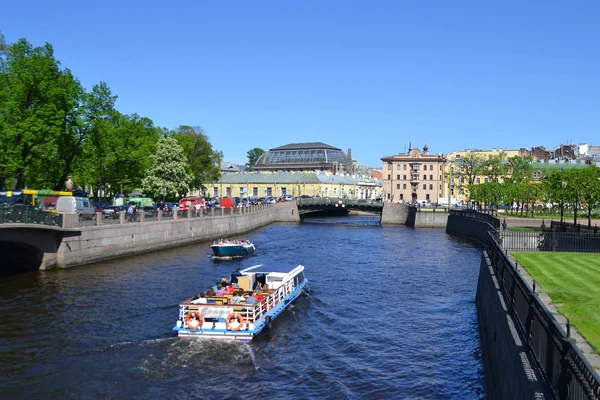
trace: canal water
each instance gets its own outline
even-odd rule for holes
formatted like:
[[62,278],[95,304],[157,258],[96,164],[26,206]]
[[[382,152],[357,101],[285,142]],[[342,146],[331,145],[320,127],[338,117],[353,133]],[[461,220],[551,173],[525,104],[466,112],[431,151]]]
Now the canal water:
[[[439,230],[416,230],[404,227],[381,227],[375,217],[347,217],[309,220],[300,224],[274,224],[246,235],[257,245],[257,255],[240,261],[212,262],[208,242],[66,270],[57,270],[7,277],[0,279],[0,398],[125,398],[148,399],[166,398],[227,399],[353,399],[374,398],[485,399],[475,305],[480,250]],[[178,302],[216,282],[236,268],[267,262],[302,263],[313,291],[275,321],[273,329],[248,344],[176,338],[172,329],[178,315]]]

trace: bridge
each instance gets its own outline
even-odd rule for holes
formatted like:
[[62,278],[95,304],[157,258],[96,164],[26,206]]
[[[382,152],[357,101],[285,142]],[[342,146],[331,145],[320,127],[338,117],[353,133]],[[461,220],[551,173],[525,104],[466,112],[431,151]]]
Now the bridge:
[[302,198],[297,200],[297,204],[300,215],[305,215],[309,213],[327,211],[334,212],[338,212],[351,209],[374,213],[381,214],[383,209],[383,203],[379,201],[362,199],[351,199],[329,198],[310,198],[308,199]]

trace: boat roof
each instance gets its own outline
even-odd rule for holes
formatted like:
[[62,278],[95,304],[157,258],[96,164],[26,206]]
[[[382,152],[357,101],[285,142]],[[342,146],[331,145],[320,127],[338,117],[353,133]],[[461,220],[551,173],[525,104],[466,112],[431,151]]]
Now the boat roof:
[[275,263],[273,264],[262,264],[247,268],[241,271],[242,273],[246,272],[255,273],[263,273],[265,274],[274,272],[283,273],[289,273],[300,266],[300,265],[280,263]]

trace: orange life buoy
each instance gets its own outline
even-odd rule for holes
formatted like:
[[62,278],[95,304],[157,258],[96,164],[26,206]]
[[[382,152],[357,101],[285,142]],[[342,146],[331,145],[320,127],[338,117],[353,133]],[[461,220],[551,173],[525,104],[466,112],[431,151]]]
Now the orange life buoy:
[[[233,330],[235,331],[240,330],[245,322],[244,318],[240,314],[234,313],[232,313],[227,316],[226,321],[226,325],[228,330]],[[237,327],[232,326],[232,321],[238,323]]]
[[[193,312],[188,312],[185,317],[185,323],[187,328],[192,330],[196,329],[200,329],[202,326],[204,321],[201,313],[197,311]],[[195,319],[193,318],[196,317]]]

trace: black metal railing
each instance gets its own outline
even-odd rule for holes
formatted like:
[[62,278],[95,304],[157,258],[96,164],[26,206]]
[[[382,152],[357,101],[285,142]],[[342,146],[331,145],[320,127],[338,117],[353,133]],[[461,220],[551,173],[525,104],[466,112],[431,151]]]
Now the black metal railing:
[[568,232],[559,232],[548,230],[542,231],[496,231],[491,233],[495,241],[499,243],[505,251],[526,251],[575,252],[600,252],[600,234],[589,232],[572,233]]
[[368,199],[359,199],[337,198],[301,198],[297,200],[297,204],[301,206],[305,205],[309,206],[316,205],[329,205],[336,206],[334,205],[357,206],[364,206],[383,207],[383,203],[381,201]]
[[585,226],[580,223],[576,223],[578,224],[556,221],[551,221],[550,230],[557,232],[577,232],[575,233],[583,232],[589,232],[598,233],[598,227],[595,223],[594,226],[588,226],[586,222]]
[[0,207],[0,224],[11,223],[19,223],[36,224],[62,227],[62,220],[63,218],[61,214],[55,214],[50,212],[38,210],[33,207],[25,206],[11,206],[9,207]]
[[568,325],[566,333],[543,303],[535,292],[535,283],[532,289],[519,272],[518,266],[509,259],[507,250],[498,240],[498,232],[489,232],[490,240],[487,248],[487,252],[498,282],[500,289],[522,339],[532,355],[550,388],[558,399],[566,399],[583,400],[600,398],[600,377],[580,351],[576,345],[574,339],[570,338],[570,331]]
[[448,215],[454,215],[477,220],[485,222],[492,226],[495,229],[500,229],[501,224],[499,219],[489,214],[478,212],[474,210],[450,210]]

